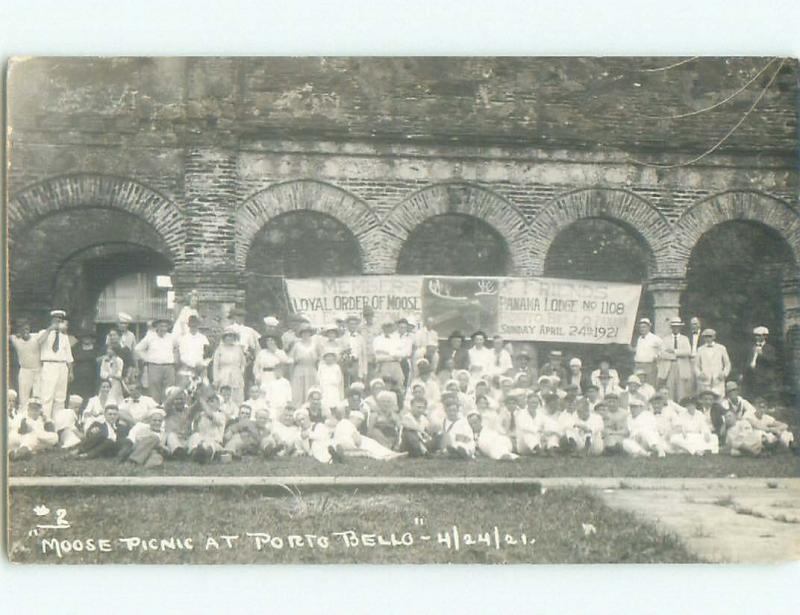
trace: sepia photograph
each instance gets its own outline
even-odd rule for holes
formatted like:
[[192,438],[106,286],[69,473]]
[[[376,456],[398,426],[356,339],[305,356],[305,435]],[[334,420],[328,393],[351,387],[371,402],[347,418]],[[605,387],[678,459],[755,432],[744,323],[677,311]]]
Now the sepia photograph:
[[7,65],[5,203],[7,246],[5,433],[8,558],[18,564],[409,564],[780,563],[800,559],[800,156],[798,60],[785,57],[425,57],[19,57]]

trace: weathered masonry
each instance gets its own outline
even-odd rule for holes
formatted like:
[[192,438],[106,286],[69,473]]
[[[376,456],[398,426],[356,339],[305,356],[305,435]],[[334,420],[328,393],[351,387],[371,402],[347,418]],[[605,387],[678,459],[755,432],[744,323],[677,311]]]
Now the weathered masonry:
[[10,164],[8,190],[12,315],[42,316],[53,302],[71,310],[73,323],[86,327],[109,320],[127,298],[138,297],[144,320],[162,300],[152,282],[155,273],[170,273],[178,295],[195,288],[208,323],[222,322],[231,304],[246,305],[254,323],[274,306],[274,276],[400,273],[551,275],[642,282],[648,290],[641,306],[663,333],[667,317],[699,313],[737,353],[735,338],[746,342],[753,324],[767,324],[797,370],[800,365],[800,214],[798,210],[797,61],[765,58],[697,59],[669,69],[669,59],[523,59],[519,58],[379,59],[122,58],[102,59],[25,60],[12,63],[9,79]]

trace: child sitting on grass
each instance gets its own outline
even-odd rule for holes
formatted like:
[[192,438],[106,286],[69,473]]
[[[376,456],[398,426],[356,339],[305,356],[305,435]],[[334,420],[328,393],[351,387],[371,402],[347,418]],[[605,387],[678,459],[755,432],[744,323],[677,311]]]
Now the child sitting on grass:
[[15,461],[29,458],[36,452],[54,447],[58,444],[58,437],[53,422],[46,419],[42,411],[42,404],[38,398],[32,397],[28,399],[26,412],[17,414],[9,423],[8,442],[9,458]]

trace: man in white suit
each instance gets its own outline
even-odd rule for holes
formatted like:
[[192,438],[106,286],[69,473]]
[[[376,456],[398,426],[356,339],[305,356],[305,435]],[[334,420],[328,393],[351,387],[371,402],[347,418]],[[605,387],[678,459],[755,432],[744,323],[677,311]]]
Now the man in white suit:
[[680,400],[692,395],[694,377],[691,357],[692,352],[690,339],[681,333],[684,323],[678,316],[670,320],[671,333],[662,337],[662,349],[659,359],[659,384],[668,388],[671,400]]
[[703,345],[698,348],[695,368],[699,390],[711,390],[721,398],[725,397],[725,382],[731,370],[731,364],[727,350],[725,346],[716,342],[716,331],[712,329],[705,329],[702,333]]

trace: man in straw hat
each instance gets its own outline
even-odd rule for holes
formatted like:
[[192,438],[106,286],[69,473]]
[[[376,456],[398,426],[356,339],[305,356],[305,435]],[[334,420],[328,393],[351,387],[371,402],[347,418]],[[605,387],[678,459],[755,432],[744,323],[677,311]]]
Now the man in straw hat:
[[638,322],[638,334],[631,348],[634,354],[634,362],[636,371],[642,370],[645,374],[644,381],[655,387],[657,386],[658,368],[658,360],[660,356],[663,342],[659,337],[652,332],[652,322],[647,318],[641,318]]
[[671,333],[662,337],[662,349],[659,358],[658,374],[659,384],[667,387],[671,399],[680,400],[692,394],[694,377],[691,358],[692,354],[691,343],[688,337],[681,333],[684,323],[678,316],[670,320]]

